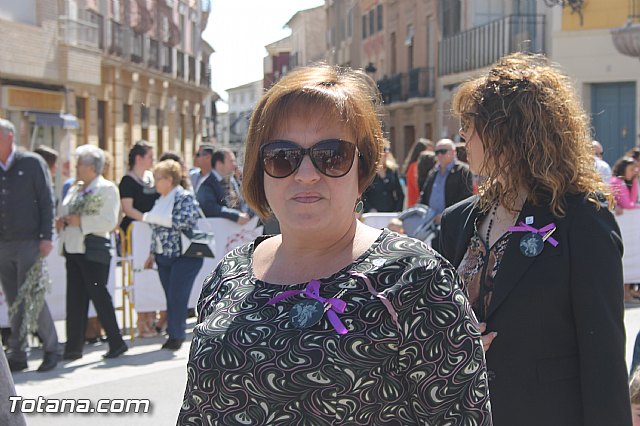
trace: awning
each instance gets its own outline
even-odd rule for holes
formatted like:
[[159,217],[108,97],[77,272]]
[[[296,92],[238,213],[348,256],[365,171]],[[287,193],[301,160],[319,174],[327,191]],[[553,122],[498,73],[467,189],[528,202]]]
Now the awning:
[[37,125],[42,126],[48,126],[61,127],[65,129],[77,129],[79,126],[78,119],[74,115],[65,113],[50,113],[29,111],[27,115],[35,117],[35,121]]

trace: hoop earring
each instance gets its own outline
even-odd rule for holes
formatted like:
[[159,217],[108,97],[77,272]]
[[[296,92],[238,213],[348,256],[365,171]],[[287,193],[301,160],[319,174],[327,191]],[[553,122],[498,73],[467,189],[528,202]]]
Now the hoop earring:
[[355,208],[354,210],[356,214],[361,214],[364,208],[363,200],[359,199],[355,206]]

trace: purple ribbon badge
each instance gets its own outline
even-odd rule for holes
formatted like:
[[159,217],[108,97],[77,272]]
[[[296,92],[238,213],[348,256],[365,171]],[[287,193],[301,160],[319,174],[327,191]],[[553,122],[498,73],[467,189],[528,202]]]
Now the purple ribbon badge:
[[544,242],[547,241],[554,247],[558,246],[558,241],[551,236],[556,229],[555,223],[550,223],[539,229],[536,228],[521,221],[517,226],[511,226],[508,230],[512,232],[528,232],[520,239],[520,250],[526,257],[534,257],[539,255],[542,251],[544,247]]
[[327,317],[334,328],[340,334],[346,334],[348,331],[339,318],[337,314],[341,314],[345,312],[346,304],[343,300],[339,299],[346,290],[340,292],[331,298],[322,298],[319,293],[321,282],[314,279],[309,282],[304,290],[288,290],[283,292],[269,300],[268,304],[272,305],[289,298],[301,294],[312,300],[304,300],[295,304],[289,312],[291,323],[297,328],[309,328],[319,322],[325,312],[327,313]]

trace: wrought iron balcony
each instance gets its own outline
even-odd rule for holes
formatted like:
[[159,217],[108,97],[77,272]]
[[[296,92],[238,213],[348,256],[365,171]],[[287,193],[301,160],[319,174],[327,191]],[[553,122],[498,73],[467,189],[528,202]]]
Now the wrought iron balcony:
[[112,19],[110,22],[110,32],[111,34],[108,52],[118,56],[125,57],[131,53],[132,46],[130,30],[118,22]]
[[435,97],[434,86],[435,88],[434,79],[434,68],[415,68],[408,72],[408,98],[429,97]]
[[99,25],[87,21],[75,19],[65,16],[59,16],[58,21],[58,27],[60,40],[65,44],[75,46],[79,46],[98,49],[99,47]]
[[518,51],[525,51],[539,53],[546,53],[545,38],[545,15],[510,15],[480,26],[476,27],[443,39],[439,45],[439,60],[438,75],[446,75],[469,71],[490,65],[504,55]]
[[167,44],[163,43],[161,47],[161,68],[164,73],[173,74],[173,47]]
[[196,60],[193,56],[187,55],[188,59],[188,81],[193,82],[197,81],[196,80]]
[[149,44],[148,57],[147,62],[148,66],[156,69],[160,69],[160,55],[159,42],[153,39],[149,39]]
[[433,98],[435,95],[435,89],[434,68],[430,67],[422,67],[413,69],[406,73],[399,73],[389,78],[385,77],[377,82],[384,104],[388,104],[396,102],[405,101],[412,98]]
[[200,85],[206,87],[210,87],[211,81],[211,66],[207,63],[203,61],[200,61]]
[[177,76],[180,80],[185,78],[185,68],[184,53],[178,50],[177,55]]
[[142,63],[144,56],[144,49],[145,43],[144,36],[141,34],[133,32],[132,44],[131,61],[135,63]]

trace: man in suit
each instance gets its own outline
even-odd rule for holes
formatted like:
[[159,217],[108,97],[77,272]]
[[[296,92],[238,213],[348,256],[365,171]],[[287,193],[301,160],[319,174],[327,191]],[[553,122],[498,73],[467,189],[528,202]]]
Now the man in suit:
[[[441,139],[436,144],[435,151],[437,159],[437,165],[428,173],[421,195],[420,202],[428,206],[435,211],[436,215],[434,220],[435,225],[440,223],[442,213],[444,209],[472,195],[472,175],[467,165],[457,160],[455,146],[454,142],[449,139]],[[432,243],[432,247],[438,251],[439,234],[437,231]]]
[[[0,118],[0,213],[0,280],[9,305],[13,305],[31,267],[42,257],[47,257],[52,248],[53,216],[53,193],[47,166],[40,156],[32,153],[19,151],[13,143],[15,129],[12,123]],[[43,361],[38,370],[42,372],[52,370],[59,362],[58,336],[48,307],[45,301],[38,318],[37,323],[38,334],[42,340],[45,351]],[[9,340],[10,351],[7,357],[11,371],[19,371],[27,369],[26,339],[22,338],[20,330],[23,319],[24,306],[18,314],[11,318],[11,336]]]
[[194,193],[197,193],[200,186],[209,176],[212,170],[212,157],[216,147],[210,144],[202,144],[195,155],[194,162],[195,168],[190,173],[190,179]]
[[[222,217],[236,222],[241,225],[246,224],[250,219],[250,215],[231,205],[230,198],[230,190],[229,179],[236,169],[236,159],[234,154],[230,149],[223,148],[214,151],[211,157],[211,163],[212,169],[208,176],[200,183],[196,191],[196,198],[200,205],[206,217]],[[199,164],[204,165],[204,159],[201,159]]]

